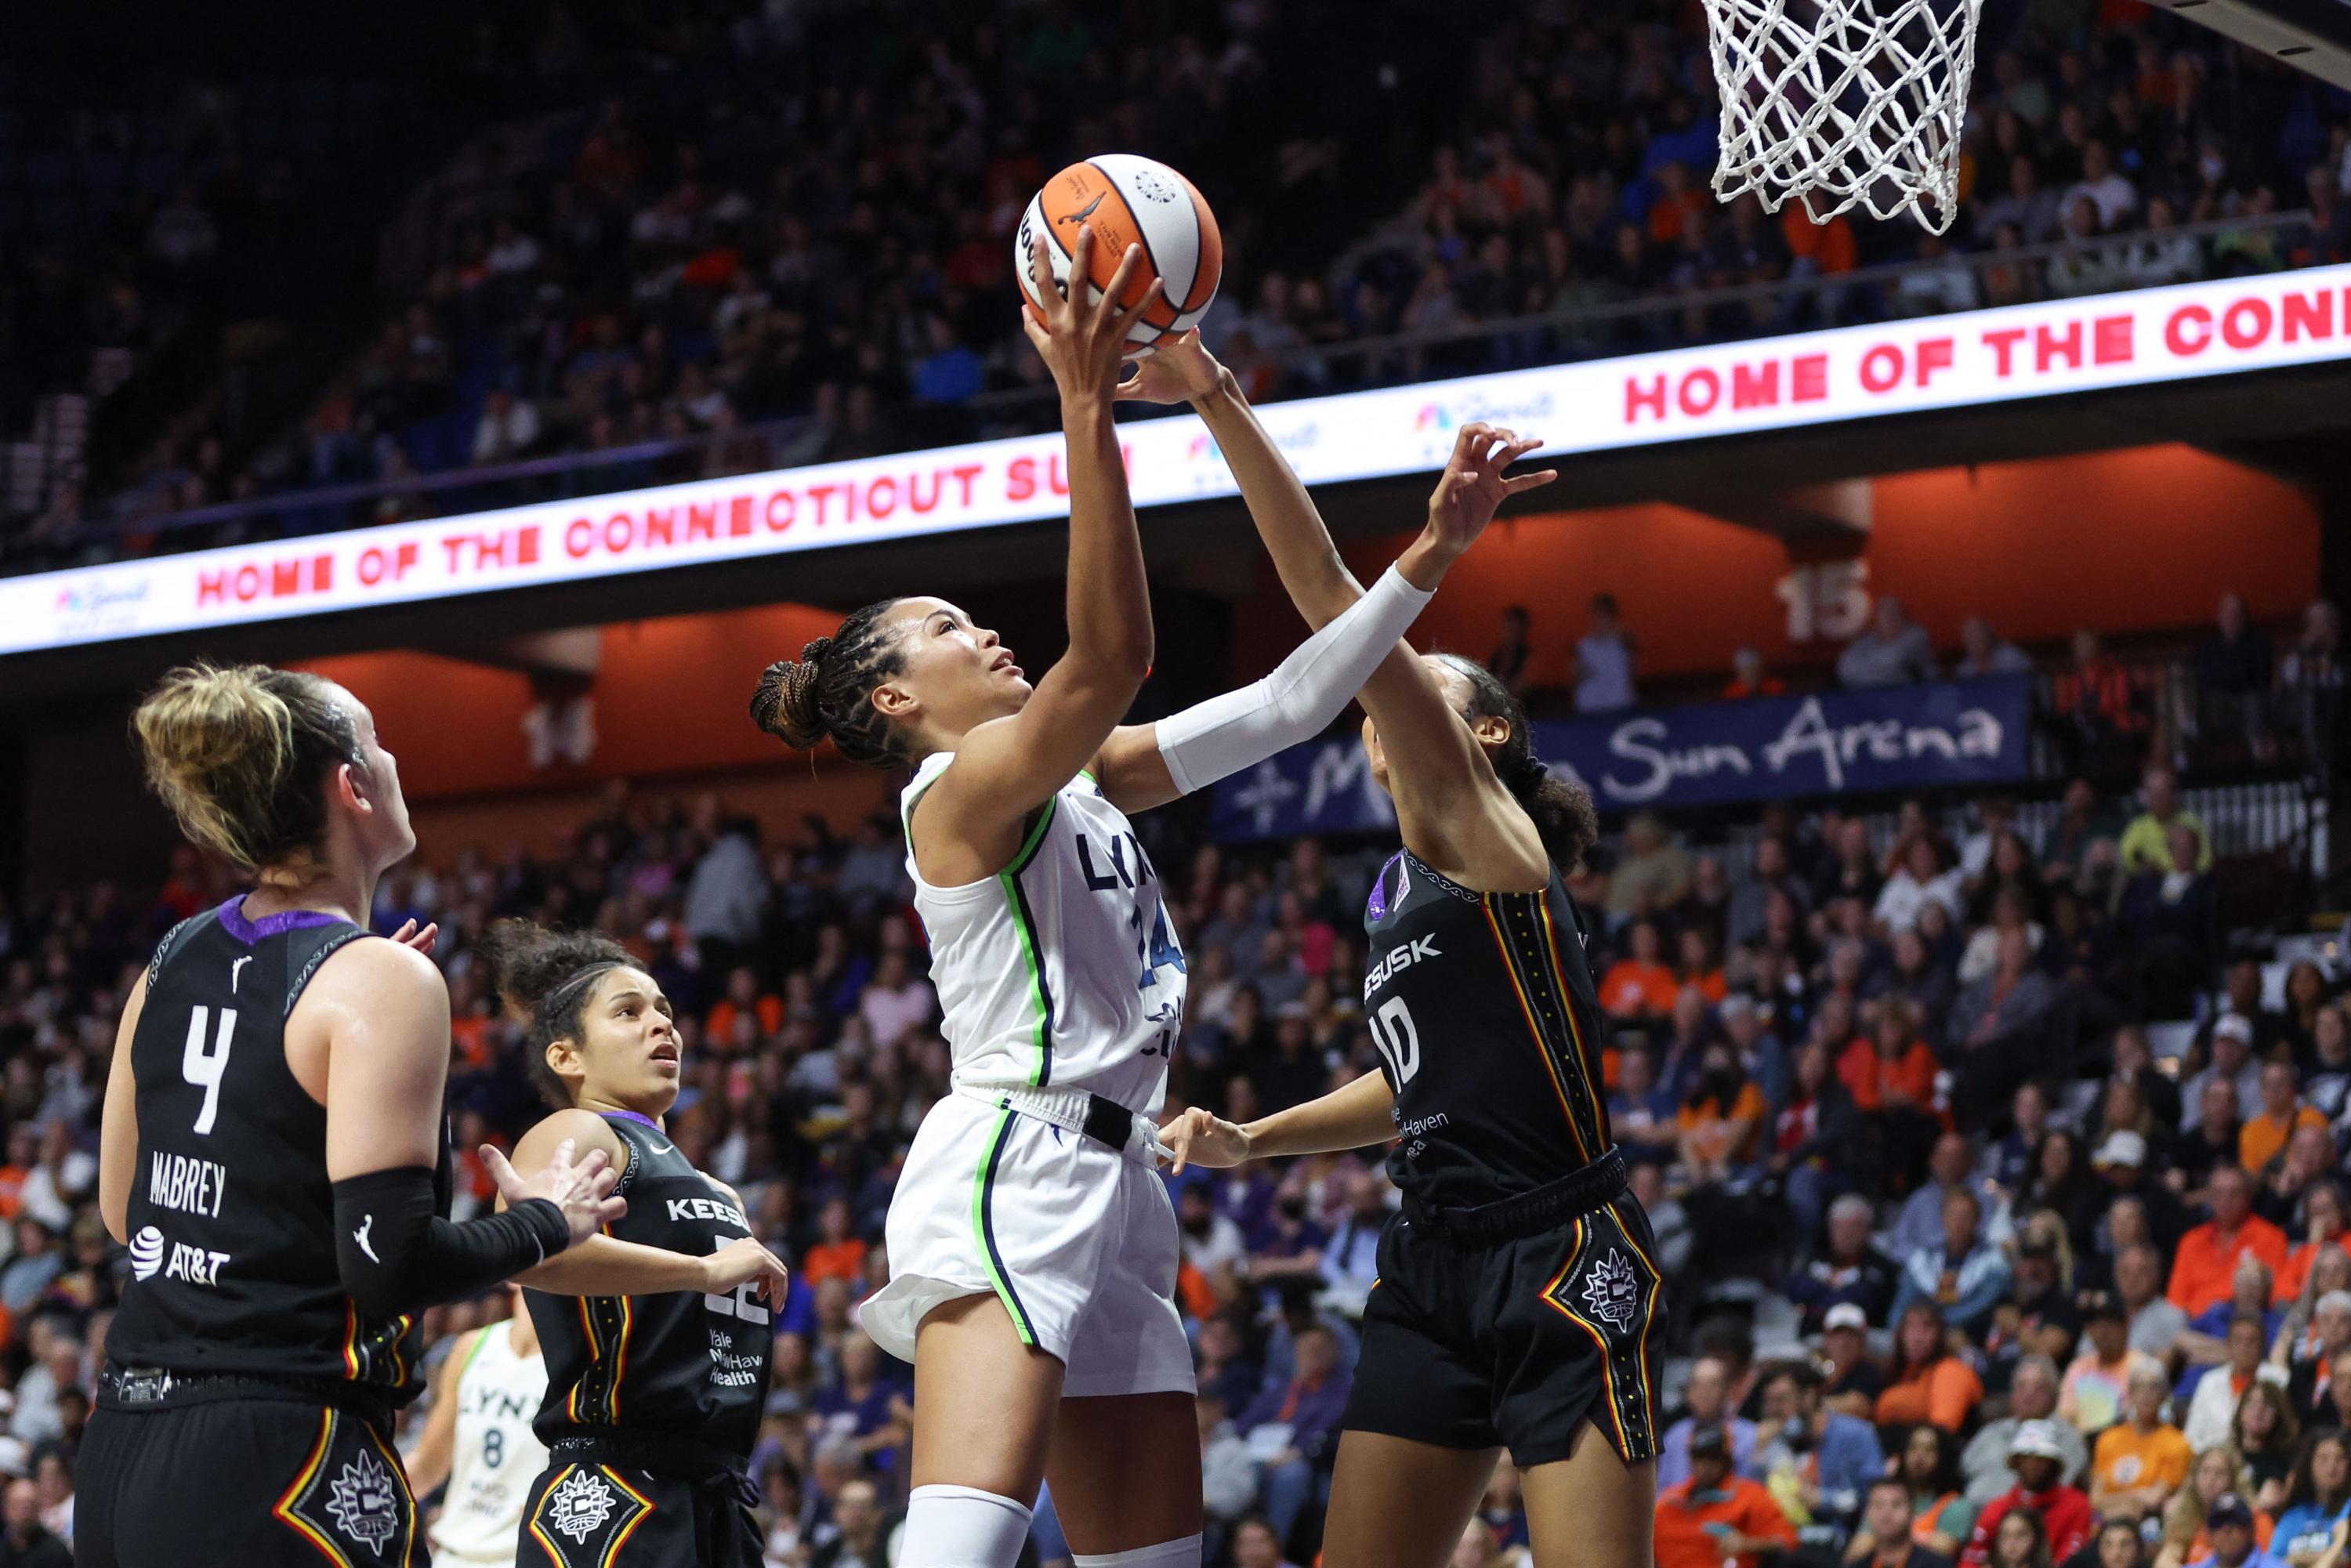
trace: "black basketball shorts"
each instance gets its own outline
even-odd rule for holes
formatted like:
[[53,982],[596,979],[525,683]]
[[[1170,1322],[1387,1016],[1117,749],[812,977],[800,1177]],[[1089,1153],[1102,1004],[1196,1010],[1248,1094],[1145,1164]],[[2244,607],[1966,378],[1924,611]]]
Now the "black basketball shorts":
[[530,1489],[517,1561],[521,1568],[762,1568],[763,1542],[738,1480],[732,1477],[679,1478],[625,1462],[622,1455],[589,1453],[557,1456]]
[[76,1560],[80,1568],[183,1568],[193,1563],[231,1563],[237,1568],[425,1568],[430,1555],[401,1459],[384,1429],[365,1416],[289,1396],[213,1398],[141,1407],[100,1404],[92,1414],[81,1451],[77,1484]]
[[1521,1469],[1568,1458],[1578,1427],[1588,1418],[1627,1463],[1651,1459],[1658,1450],[1656,1390],[1664,1312],[1654,1237],[1637,1201],[1622,1192],[1594,1209],[1553,1219],[1544,1228],[1495,1239],[1407,1215],[1391,1220],[1378,1246],[1379,1274],[1365,1308],[1361,1354],[1343,1427],[1458,1449],[1505,1448]]

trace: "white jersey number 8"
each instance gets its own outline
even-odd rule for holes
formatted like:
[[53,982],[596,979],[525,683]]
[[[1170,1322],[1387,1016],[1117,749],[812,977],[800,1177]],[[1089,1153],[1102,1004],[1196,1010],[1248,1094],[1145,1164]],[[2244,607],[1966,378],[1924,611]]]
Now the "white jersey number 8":
[[183,1051],[183,1069],[184,1082],[204,1089],[204,1099],[193,1124],[194,1134],[207,1135],[214,1125],[221,1085],[229,1058],[236,1010],[224,1008],[220,1012],[216,1035],[210,1051],[206,1051],[207,1007],[194,1007]]
[[1399,1089],[1416,1074],[1419,1061],[1420,1049],[1416,1028],[1404,998],[1395,996],[1382,1004],[1367,1021],[1375,1045],[1390,1068],[1395,1083]]

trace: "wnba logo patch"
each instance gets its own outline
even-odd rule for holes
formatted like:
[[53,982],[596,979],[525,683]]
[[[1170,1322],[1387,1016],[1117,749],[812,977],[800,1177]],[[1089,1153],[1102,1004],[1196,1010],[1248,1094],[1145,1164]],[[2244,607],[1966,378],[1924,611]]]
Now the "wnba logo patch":
[[1594,1319],[1622,1332],[1632,1324],[1639,1310],[1640,1287],[1637,1276],[1623,1252],[1612,1248],[1606,1256],[1596,1261],[1586,1273],[1581,1293],[1589,1314]]

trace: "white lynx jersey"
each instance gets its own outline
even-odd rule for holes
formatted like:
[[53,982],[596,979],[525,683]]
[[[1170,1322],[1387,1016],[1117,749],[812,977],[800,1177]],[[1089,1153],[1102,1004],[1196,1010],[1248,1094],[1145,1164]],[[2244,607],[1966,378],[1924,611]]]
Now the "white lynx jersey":
[[532,1424],[545,1395],[549,1377],[541,1355],[520,1356],[512,1349],[512,1324],[499,1322],[479,1333],[451,1394],[460,1401],[444,1507],[430,1534],[437,1559],[444,1564],[513,1564],[529,1487],[548,1464],[548,1451],[533,1434]]
[[[1081,772],[1048,800],[1011,863],[995,877],[956,887],[938,887],[922,879],[910,847],[906,864],[931,946],[931,968],[958,1085],[1083,1088],[1154,1116],[1162,1106],[1169,1056],[1177,1036],[1187,984],[1185,961],[1163,904],[1161,883],[1123,814],[1106,800],[1092,776]],[[910,821],[916,802],[953,760],[953,753],[926,758],[902,795],[902,821]]]

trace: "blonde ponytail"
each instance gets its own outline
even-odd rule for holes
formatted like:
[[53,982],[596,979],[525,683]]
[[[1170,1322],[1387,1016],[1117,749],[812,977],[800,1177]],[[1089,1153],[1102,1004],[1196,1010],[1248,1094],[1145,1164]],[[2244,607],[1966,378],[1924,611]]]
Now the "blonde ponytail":
[[362,761],[350,719],[320,677],[256,665],[220,667],[200,664],[173,670],[141,704],[131,720],[149,782],[191,841],[250,871],[272,864],[320,842],[325,830],[324,772],[337,763]]

